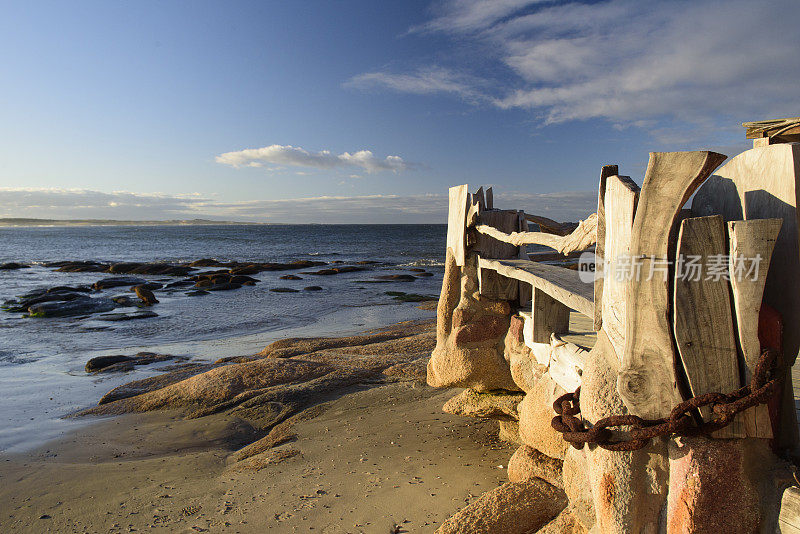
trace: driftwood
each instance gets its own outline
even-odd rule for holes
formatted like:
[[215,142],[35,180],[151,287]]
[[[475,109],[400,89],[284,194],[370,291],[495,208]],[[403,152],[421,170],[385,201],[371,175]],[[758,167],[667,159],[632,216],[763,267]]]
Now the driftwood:
[[540,227],[541,231],[544,232],[562,236],[568,235],[570,233],[577,227],[576,223],[561,223],[546,217],[532,214],[526,214],[525,216],[527,220],[536,224]]
[[476,226],[476,230],[481,233],[516,246],[535,244],[550,247],[563,254],[586,249],[596,243],[597,214],[595,213],[579,223],[578,227],[570,234],[565,236],[560,236],[544,232],[519,232],[505,233],[484,224]]
[[794,118],[776,119],[770,120],[747,122],[741,123],[746,129],[746,138],[751,139],[770,137],[769,138],[789,136],[795,136],[800,134],[800,116]]
[[[596,235],[595,257],[596,264],[602,264],[606,255],[605,251],[606,239],[606,228],[605,205],[606,184],[608,177],[618,175],[618,165],[604,165],[601,171],[600,182],[598,194],[597,216],[598,216]],[[595,302],[602,303],[604,280],[602,276],[595,277],[594,290],[594,296]],[[594,330],[598,331],[602,326],[602,307],[599,305],[595,307],[595,315],[593,319],[594,325]]]
[[[678,391],[674,364],[676,360],[669,321],[670,300],[668,275],[657,273],[653,277],[645,276],[633,277],[627,288],[627,301],[636,304],[628,312],[624,352],[617,383],[618,390],[628,409],[635,415],[645,418],[667,417],[674,406],[683,399]],[[721,154],[703,151],[691,152],[651,153],[634,220],[630,253],[632,258],[640,258],[642,272],[647,273],[659,263],[669,261],[669,247],[671,230],[682,207],[694,191],[726,157]]]
[[467,185],[461,185],[449,188],[449,205],[447,235],[447,247],[452,251],[457,265],[464,266],[466,244],[465,237],[466,231],[467,189]]

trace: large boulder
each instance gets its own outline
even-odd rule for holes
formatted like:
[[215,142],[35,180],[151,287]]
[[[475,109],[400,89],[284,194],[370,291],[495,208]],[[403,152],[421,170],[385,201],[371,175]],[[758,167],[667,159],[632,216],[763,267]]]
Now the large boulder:
[[571,515],[578,520],[587,531],[592,529],[596,523],[596,518],[593,497],[589,481],[588,467],[584,449],[576,449],[570,446],[562,465],[563,486],[569,500]]
[[526,482],[536,478],[542,479],[555,486],[563,489],[564,485],[562,470],[563,461],[547,456],[527,445],[522,445],[515,452],[509,461],[507,471],[510,482]]
[[537,531],[561,512],[568,505],[563,491],[538,478],[528,482],[520,483],[509,482],[482,495],[476,500],[445,521],[435,533],[440,534],[484,533],[489,534],[523,534]]
[[539,364],[531,350],[524,342],[523,337],[524,320],[520,315],[511,316],[509,329],[505,339],[504,348],[504,356],[509,365],[511,375],[514,382],[522,391],[530,392],[548,369],[547,366]]
[[504,420],[518,420],[517,406],[522,399],[523,394],[500,391],[479,392],[471,389],[467,389],[446,402],[443,407],[444,412],[456,415]]
[[520,437],[524,443],[550,457],[563,460],[569,446],[560,433],[554,430],[551,423],[556,414],[553,408],[554,401],[560,396],[567,393],[550,377],[549,373],[544,373],[542,377],[525,397],[519,406],[520,426]]
[[569,507],[564,510],[554,519],[542,528],[535,534],[587,534],[587,529],[577,519],[571,511],[571,507]]

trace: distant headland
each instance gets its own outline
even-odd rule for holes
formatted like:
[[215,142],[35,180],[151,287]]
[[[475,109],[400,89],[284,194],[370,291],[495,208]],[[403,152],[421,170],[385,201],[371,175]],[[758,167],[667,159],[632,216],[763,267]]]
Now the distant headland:
[[78,219],[70,220],[50,219],[28,218],[0,218],[0,227],[52,226],[162,226],[166,225],[173,226],[198,225],[254,225],[277,224],[275,223],[263,223],[240,221],[230,221],[199,219],[173,220],[122,220],[100,219]]

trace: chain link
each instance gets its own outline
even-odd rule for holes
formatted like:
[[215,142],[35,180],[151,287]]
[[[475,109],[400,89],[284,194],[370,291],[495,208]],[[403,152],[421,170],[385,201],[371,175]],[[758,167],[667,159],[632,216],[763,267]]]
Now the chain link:
[[[668,417],[649,420],[633,415],[615,415],[603,418],[587,429],[580,416],[580,387],[574,392],[560,396],[554,403],[553,408],[558,415],[554,417],[551,424],[574,448],[581,449],[585,443],[594,444],[611,451],[631,451],[643,448],[655,437],[676,434],[686,436],[703,434],[707,435],[730,424],[737,414],[757,405],[767,403],[779,389],[784,376],[779,371],[778,351],[768,349],[763,351],[754,371],[750,384],[727,394],[713,392],[700,395],[684,401],[675,406]],[[696,425],[693,415],[697,409],[710,405],[713,416],[708,420]],[[612,428],[629,427],[625,437],[614,436]]]

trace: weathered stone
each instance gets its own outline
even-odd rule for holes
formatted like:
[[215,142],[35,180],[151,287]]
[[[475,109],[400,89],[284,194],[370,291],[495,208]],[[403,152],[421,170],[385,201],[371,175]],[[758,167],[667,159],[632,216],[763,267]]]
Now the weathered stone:
[[[619,534],[634,532],[657,532],[660,515],[666,501],[669,480],[668,471],[666,439],[652,439],[648,446],[640,450],[628,452],[614,452],[598,447],[586,448],[586,456],[590,485],[592,489],[597,525],[602,533]],[[619,367],[619,360],[607,336],[602,330],[598,334],[597,343],[589,355],[582,376],[581,399],[581,413],[590,424],[608,415],[629,413],[617,391],[616,383]]]
[[483,316],[455,330],[455,344],[461,344],[483,342],[490,341],[498,338],[507,332],[508,326],[508,320],[506,317],[494,316]]
[[563,460],[569,446],[560,433],[556,432],[552,427],[551,423],[555,413],[552,406],[555,399],[566,392],[554,381],[550,378],[549,373],[545,373],[519,405],[520,427],[520,435],[524,443],[553,458]]
[[141,278],[126,276],[120,277],[109,277],[99,280],[92,285],[93,289],[98,290],[108,289],[113,287],[130,286],[145,284],[147,281]]
[[428,384],[434,387],[461,387],[470,388],[480,391],[487,391],[499,389],[514,391],[518,389],[511,377],[508,366],[497,347],[493,346],[473,348],[445,347],[437,346],[428,362],[427,380]]
[[445,268],[439,302],[437,308],[437,343],[444,343],[451,331],[453,314],[457,306],[460,299],[460,287],[459,283],[460,275],[460,269],[457,264],[452,252],[449,248],[446,253]]
[[510,482],[526,482],[532,479],[537,478],[544,480],[556,487],[564,489],[564,484],[562,472],[562,461],[545,455],[534,449],[526,445],[522,445],[515,452],[509,460],[507,472]]
[[146,306],[150,306],[159,302],[151,290],[147,288],[145,284],[132,287],[132,289],[135,293],[142,301]]
[[507,321],[511,311],[509,301],[501,300],[491,300],[481,297],[480,302],[484,305],[483,308],[486,313],[503,317]]
[[523,444],[522,443],[519,436],[519,423],[515,420],[499,420],[498,423],[499,428],[498,435],[498,439],[504,442],[518,446]]
[[456,307],[452,312],[452,328],[455,329],[464,326],[468,324],[473,320],[475,315],[473,310],[462,307]]
[[714,439],[698,436],[677,438],[669,440],[669,489],[667,513],[667,532],[692,534],[726,532],[775,532],[777,511],[774,503],[779,502],[780,496],[775,485],[770,485],[769,481],[775,478],[770,471],[778,464],[769,448],[768,439]]
[[564,492],[539,479],[524,483],[507,483],[486,493],[445,521],[435,533],[440,534],[488,533],[495,534],[521,534],[537,531],[562,511],[567,503]]
[[536,534],[586,534],[587,530],[577,519],[571,511],[571,505],[565,509],[554,519],[538,531]]
[[36,317],[61,317],[85,315],[110,311],[114,309],[117,305],[111,299],[105,298],[93,298],[83,296],[64,302],[45,302],[31,306],[27,309],[30,315]]
[[518,344],[524,343],[524,319],[519,315],[516,314],[511,317],[510,322],[508,334],[509,338]]
[[488,418],[503,420],[518,420],[517,406],[522,399],[523,395],[518,393],[510,393],[502,391],[477,392],[471,389],[467,389],[445,402],[443,412],[464,416]]
[[587,530],[592,529],[596,523],[593,495],[589,483],[589,473],[584,449],[577,449],[569,447],[562,466],[563,486],[570,503],[569,509],[571,513],[582,525]]

